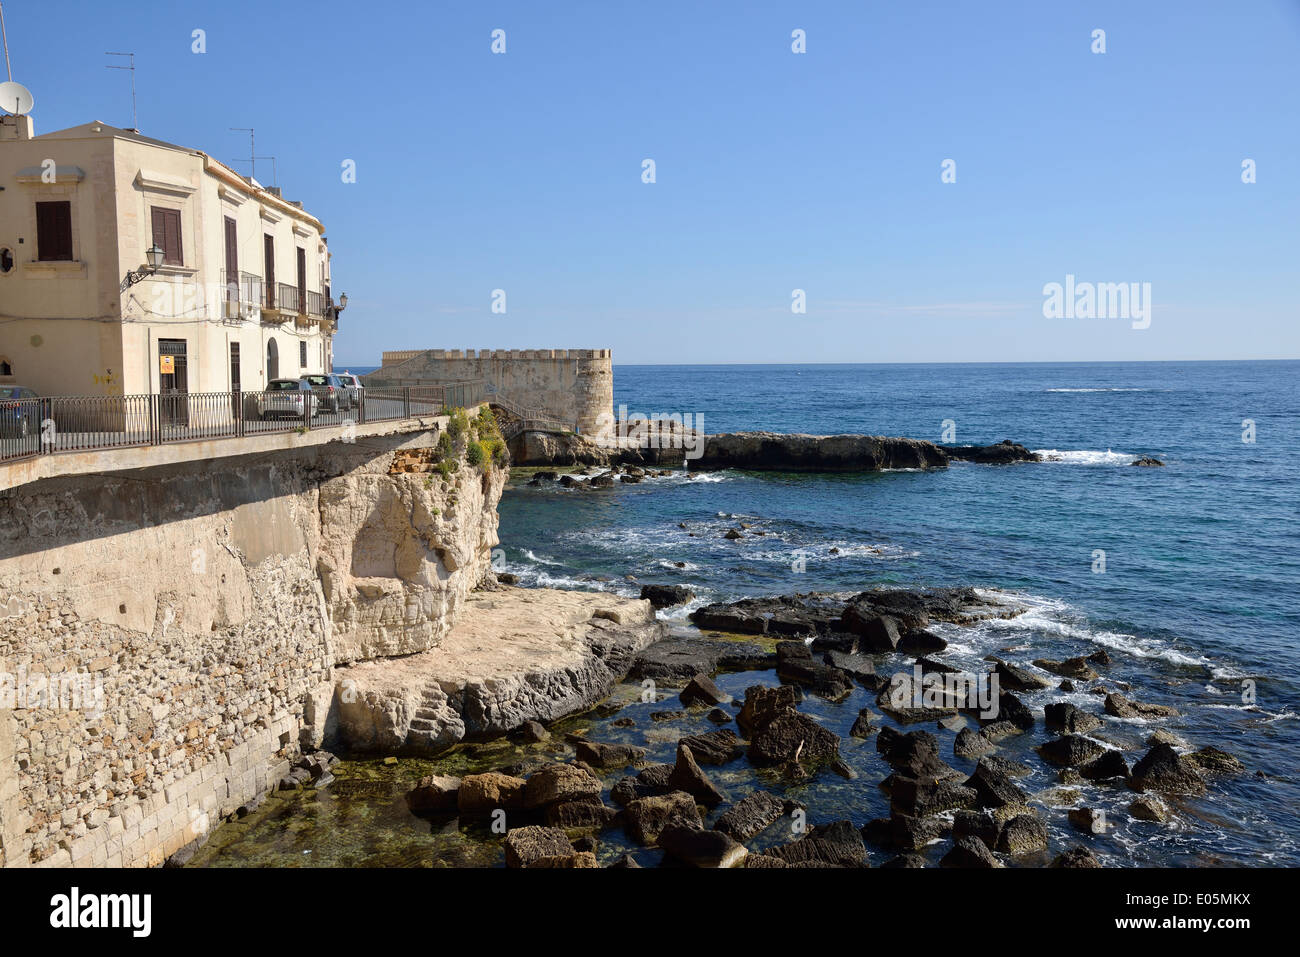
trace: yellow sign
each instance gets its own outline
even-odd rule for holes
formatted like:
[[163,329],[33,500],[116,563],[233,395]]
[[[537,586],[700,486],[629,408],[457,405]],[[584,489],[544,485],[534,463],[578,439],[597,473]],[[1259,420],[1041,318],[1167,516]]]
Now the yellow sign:
[[174,357],[170,355],[163,355],[159,357],[159,364],[160,374],[174,374],[175,370],[174,365]]

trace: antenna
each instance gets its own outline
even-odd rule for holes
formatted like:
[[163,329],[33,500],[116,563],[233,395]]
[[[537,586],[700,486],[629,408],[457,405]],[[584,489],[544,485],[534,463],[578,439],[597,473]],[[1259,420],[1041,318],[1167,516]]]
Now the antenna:
[[136,104],[134,53],[107,52],[105,55],[110,55],[129,58],[129,66],[121,66],[107,65],[108,69],[129,70],[131,74],[131,85],[133,120],[132,131],[139,132],[138,119]]
[[3,7],[0,3],[0,38],[3,38],[3,44],[6,68],[8,75],[8,79],[11,83],[13,79],[7,42],[7,32],[5,29],[3,15]]
[[278,186],[278,177],[276,169],[276,156],[259,156],[252,159],[259,159],[270,160],[272,164],[272,186]]
[[250,177],[255,179],[255,163],[256,159],[255,152],[255,128],[229,128],[231,131],[250,132],[250,162],[251,166]]

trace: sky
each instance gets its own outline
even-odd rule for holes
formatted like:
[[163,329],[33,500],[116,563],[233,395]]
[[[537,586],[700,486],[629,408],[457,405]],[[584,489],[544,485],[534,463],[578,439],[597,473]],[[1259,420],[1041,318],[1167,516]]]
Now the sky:
[[[177,2],[144,4],[10,0],[3,3],[14,77],[33,91],[38,134],[92,121],[131,126],[130,78],[105,51],[136,53],[139,124],[143,134],[204,150],[247,174],[248,138],[230,127],[255,127],[258,156],[274,156],[277,184],[327,225],[335,290],[350,297],[335,344],[336,366],[377,364],[383,348],[613,348],[615,363],[1112,361],[1300,357],[1300,0],[1109,2],[563,2],[535,3]],[[1074,282],[1150,284],[1150,322],[1045,315],[1045,286]],[[270,160],[257,161],[258,180],[270,183]],[[493,30],[504,31],[505,53],[493,53]],[[1243,183],[1244,161],[1254,161],[1255,183]],[[494,290],[504,290],[504,313],[493,311]]]

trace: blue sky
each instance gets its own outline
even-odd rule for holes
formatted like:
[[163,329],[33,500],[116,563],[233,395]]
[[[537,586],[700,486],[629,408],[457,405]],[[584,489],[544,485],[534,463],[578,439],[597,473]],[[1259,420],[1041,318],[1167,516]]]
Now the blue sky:
[[[382,348],[613,347],[616,363],[1120,360],[1300,357],[1300,0],[1224,2],[826,3],[314,3],[120,4],[8,0],[4,5],[15,78],[33,89],[38,133],[96,120],[130,126],[129,80],[103,51],[135,51],[141,128],[145,134],[203,149],[247,172],[248,140],[228,127],[256,127],[258,154],[276,156],[279,185],[327,224],[336,288],[351,299],[335,348],[338,365],[376,363]],[[1043,287],[1070,274],[1085,282],[1151,282],[1152,325],[1137,331],[1124,319],[1045,319]],[[792,290],[806,290],[807,314],[791,313]],[[492,290],[506,290],[506,314],[490,312]],[[192,30],[206,30],[206,54],[191,53]],[[806,30],[807,53],[791,52],[793,29]],[[1241,162],[1256,161],[1257,183],[1241,183]],[[506,54],[490,52],[495,28],[506,30]],[[956,161],[956,183],[939,181],[943,160]],[[342,183],[341,163],[356,160],[357,183]],[[1090,52],[1096,28],[1106,30],[1106,54]],[[643,159],[655,160],[657,182],[642,183]]]

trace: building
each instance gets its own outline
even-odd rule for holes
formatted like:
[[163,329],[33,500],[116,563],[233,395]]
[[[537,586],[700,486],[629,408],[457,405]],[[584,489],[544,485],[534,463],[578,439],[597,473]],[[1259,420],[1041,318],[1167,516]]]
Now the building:
[[[24,385],[44,395],[134,395],[150,393],[216,393],[261,390],[270,379],[331,370],[332,338],[340,312],[331,299],[330,260],[322,223],[279,193],[235,172],[202,151],[173,145],[99,122],[35,136],[31,116],[0,115],[0,384]],[[146,268],[152,246],[157,269]]]

